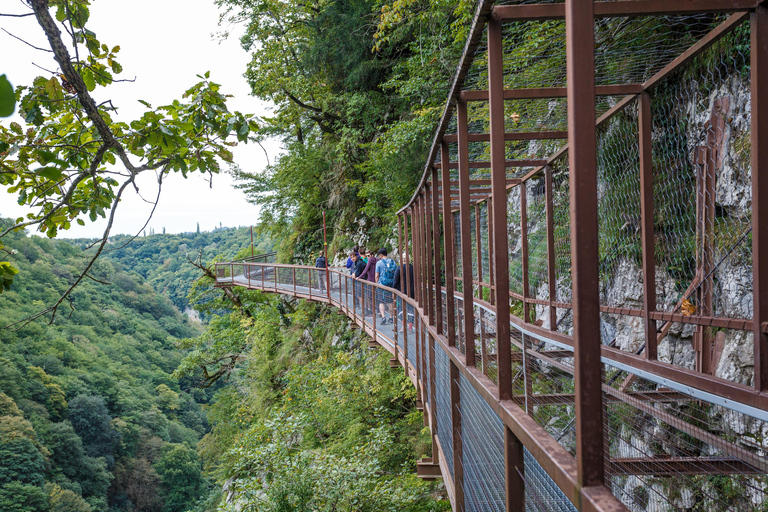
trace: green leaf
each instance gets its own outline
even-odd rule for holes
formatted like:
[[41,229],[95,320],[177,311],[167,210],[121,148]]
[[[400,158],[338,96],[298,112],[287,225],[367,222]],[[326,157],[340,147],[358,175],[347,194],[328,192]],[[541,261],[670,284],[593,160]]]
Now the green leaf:
[[62,178],[63,174],[61,169],[54,167],[45,167],[34,170],[35,173],[52,181],[58,181]]
[[89,10],[87,6],[81,3],[75,3],[71,18],[73,26],[77,28],[83,28],[88,20],[90,15]]
[[5,74],[0,75],[0,117],[7,117],[13,114],[15,110],[15,96],[13,88],[9,81],[7,79]]
[[93,73],[89,68],[85,68],[81,71],[81,75],[86,86],[88,90],[92,92],[95,88],[96,84],[95,78]]

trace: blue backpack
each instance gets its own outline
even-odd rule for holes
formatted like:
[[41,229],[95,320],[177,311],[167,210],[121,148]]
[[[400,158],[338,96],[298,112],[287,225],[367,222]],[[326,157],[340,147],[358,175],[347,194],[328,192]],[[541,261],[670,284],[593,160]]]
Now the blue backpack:
[[384,265],[383,271],[381,272],[380,279],[380,283],[386,286],[390,287],[393,285],[397,266],[392,259],[387,259]]

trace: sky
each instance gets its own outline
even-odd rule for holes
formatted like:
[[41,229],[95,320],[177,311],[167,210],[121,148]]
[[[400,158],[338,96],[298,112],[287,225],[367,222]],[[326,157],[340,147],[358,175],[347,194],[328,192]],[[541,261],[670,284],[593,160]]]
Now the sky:
[[[250,56],[239,45],[237,33],[243,29],[238,26],[218,26],[219,11],[212,0],[97,0],[92,3],[88,28],[94,32],[102,43],[121,48],[117,59],[125,69],[118,78],[131,79],[136,82],[116,83],[106,88],[97,88],[93,94],[97,104],[109,98],[118,109],[118,120],[128,121],[140,117],[145,109],[137,100],[142,99],[153,105],[169,104],[200,79],[195,76],[210,71],[212,81],[222,84],[222,93],[235,95],[228,101],[230,110],[268,116],[270,106],[249,95],[249,88],[243,76]],[[213,176],[212,188],[203,176],[191,173],[186,180],[177,174],[165,179],[159,204],[147,228],[159,232],[175,233],[196,230],[198,222],[201,230],[209,230],[220,226],[248,226],[258,222],[258,208],[247,202],[243,193],[232,187],[233,180],[227,173]],[[13,86],[30,84],[36,75],[51,76],[33,64],[51,70],[59,70],[50,54],[36,50],[0,30],[0,74],[6,74]],[[153,206],[132,192],[119,206],[112,234],[140,232]],[[267,140],[263,149],[255,144],[240,145],[233,149],[235,163],[248,172],[259,172],[280,153],[280,143]],[[46,39],[33,17],[19,18],[0,17],[0,28],[39,47],[46,47]],[[71,238],[100,236],[106,223],[101,219],[93,223],[86,218],[86,226],[73,225],[70,230],[60,232],[59,237]],[[0,217],[18,217],[27,212],[16,204],[15,196],[0,187]],[[154,175],[146,175],[140,185],[141,196],[153,201],[157,193]],[[1,0],[1,13],[24,13],[30,11],[20,0]],[[225,29],[235,35],[221,42],[213,35]],[[0,119],[6,125],[17,118]]]

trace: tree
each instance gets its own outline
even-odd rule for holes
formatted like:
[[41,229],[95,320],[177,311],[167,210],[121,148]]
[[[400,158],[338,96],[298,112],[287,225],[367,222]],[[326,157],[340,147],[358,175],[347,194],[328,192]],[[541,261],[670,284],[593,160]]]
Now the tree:
[[[0,75],[0,117],[9,117],[14,113],[16,100],[13,88],[5,74]],[[13,265],[5,261],[0,261],[0,294],[5,290],[10,289],[14,275],[19,272]],[[0,250],[9,255],[12,253],[4,248],[3,244],[0,241]]]
[[26,484],[16,481],[0,486],[0,509],[6,512],[46,512],[50,510],[48,496],[41,487]]
[[26,437],[18,437],[13,439],[0,441],[0,484],[6,484],[12,482],[18,482],[37,486],[41,486],[44,482],[45,462],[40,452],[32,440]]
[[114,462],[113,452],[119,439],[119,435],[113,428],[111,423],[112,419],[108,412],[103,400],[100,396],[84,395],[78,395],[69,402],[69,418],[74,430],[80,438],[84,440],[84,446],[86,454],[92,457],[104,457],[110,467]]
[[56,512],[91,512],[92,508],[82,497],[67,489],[63,489],[57,485],[51,485],[49,491],[49,497],[51,509]]
[[155,470],[161,479],[161,487],[165,501],[162,512],[184,512],[199,498],[203,484],[199,459],[196,452],[181,444],[173,444],[165,446],[160,460],[155,463]]
[[[33,226],[51,238],[74,223],[84,224],[86,219],[108,218],[107,226],[91,257],[69,288],[46,309],[33,317],[50,313],[52,322],[60,305],[89,272],[106,244],[120,200],[127,189],[136,187],[136,177],[145,173],[156,173],[159,185],[170,172],[178,172],[186,176],[188,172],[219,173],[221,161],[232,162],[230,135],[240,142],[246,142],[251,132],[259,129],[254,117],[229,111],[219,85],[210,81],[208,73],[198,77],[202,80],[183,93],[182,99],[156,108],[145,102],[146,112],[139,118],[127,123],[112,120],[115,108],[110,101],[96,102],[91,94],[98,88],[113,84],[123,68],[116,59],[121,47],[104,44],[87,26],[90,0],[29,0],[28,5],[46,36],[61,73],[37,77],[31,85],[18,87],[19,111],[28,126],[26,130],[16,123],[0,127],[0,183],[18,195],[18,203],[37,209],[0,233],[0,238],[15,230]],[[4,287],[11,272],[5,264],[1,269]],[[70,46],[63,42],[62,29],[71,37]]]

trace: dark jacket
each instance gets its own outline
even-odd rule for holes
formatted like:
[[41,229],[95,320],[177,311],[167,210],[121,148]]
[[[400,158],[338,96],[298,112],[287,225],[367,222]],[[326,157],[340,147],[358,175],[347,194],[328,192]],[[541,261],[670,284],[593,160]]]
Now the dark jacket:
[[[402,292],[404,291],[405,285],[404,272],[405,274],[405,264],[401,264],[397,269],[395,275],[393,285],[392,287]],[[408,267],[408,291],[407,295],[412,299],[414,298],[414,274],[413,265],[409,264]]]
[[358,258],[356,262],[353,263],[353,273],[355,277],[360,277],[363,273],[366,266],[365,262],[360,258]]
[[365,268],[363,272],[364,279],[365,279],[371,282],[375,282],[375,267],[378,260],[374,257],[369,257]]
[[326,261],[324,256],[320,256],[316,259],[315,263],[315,267],[318,268],[326,268]]

